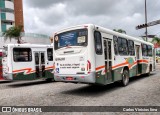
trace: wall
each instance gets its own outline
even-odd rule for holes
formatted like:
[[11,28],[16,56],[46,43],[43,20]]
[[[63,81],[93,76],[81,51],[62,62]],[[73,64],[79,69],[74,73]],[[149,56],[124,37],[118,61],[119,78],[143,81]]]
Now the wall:
[[[22,37],[23,35],[22,40],[23,43],[40,44],[47,44],[45,45],[50,44],[51,44],[49,37],[50,36],[45,35],[30,33],[26,33],[24,34],[23,32]],[[15,44],[13,43],[17,44],[17,40],[11,39],[11,42],[8,38],[5,42],[4,37],[2,37],[2,33],[0,33],[0,48],[3,48],[4,44],[12,43]]]

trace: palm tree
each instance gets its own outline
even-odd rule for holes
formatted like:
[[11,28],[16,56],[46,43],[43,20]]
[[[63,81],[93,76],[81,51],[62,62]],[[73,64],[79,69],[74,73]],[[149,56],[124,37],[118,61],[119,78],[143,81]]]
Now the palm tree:
[[13,39],[17,40],[17,43],[20,44],[21,42],[21,34],[23,27],[24,26],[15,26],[11,27],[3,33],[3,34],[5,41],[9,38],[11,42],[11,39]]
[[112,30],[117,32],[126,34],[126,31],[122,29],[114,29]]

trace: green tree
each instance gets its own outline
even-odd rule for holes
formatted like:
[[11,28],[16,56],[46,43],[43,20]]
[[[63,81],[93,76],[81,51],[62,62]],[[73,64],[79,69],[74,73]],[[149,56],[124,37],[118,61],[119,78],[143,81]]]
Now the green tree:
[[15,26],[11,27],[3,33],[3,34],[5,41],[8,39],[10,39],[10,42],[12,38],[13,39],[17,40],[17,43],[20,44],[21,42],[21,34],[23,27],[24,26]]
[[117,32],[126,34],[126,31],[122,29],[114,29],[112,30]]
[[155,36],[152,40],[152,43],[156,43],[159,47],[160,45],[160,38],[156,37]]

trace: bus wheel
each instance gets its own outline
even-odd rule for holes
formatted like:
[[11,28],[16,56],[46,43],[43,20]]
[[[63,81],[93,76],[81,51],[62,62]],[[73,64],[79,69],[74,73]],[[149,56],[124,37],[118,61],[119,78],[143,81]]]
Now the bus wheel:
[[129,83],[129,73],[127,69],[126,68],[123,72],[122,77],[122,84],[123,86],[127,86]]

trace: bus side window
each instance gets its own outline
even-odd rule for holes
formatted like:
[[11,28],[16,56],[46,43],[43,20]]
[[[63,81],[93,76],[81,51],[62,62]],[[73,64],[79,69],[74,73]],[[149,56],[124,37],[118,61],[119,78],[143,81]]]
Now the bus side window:
[[118,55],[118,38],[115,36],[113,36],[114,42],[114,49],[115,55]]
[[30,48],[13,48],[13,57],[15,62],[28,62],[32,61],[32,53]]
[[102,40],[101,33],[97,31],[94,32],[95,46],[95,50],[97,55],[102,55]]
[[132,40],[128,40],[128,47],[129,53],[132,57],[133,56],[135,55],[134,42]]
[[118,40],[118,50],[120,55],[128,55],[128,43],[127,39],[119,37]]
[[148,50],[147,45],[143,44],[142,45],[142,54],[143,56],[147,56]]
[[151,51],[153,51],[151,46],[149,44],[148,47],[148,54],[147,52],[148,56],[150,56],[151,57],[153,52]]
[[53,61],[53,49],[52,48],[48,48],[47,51],[48,62],[49,61]]

